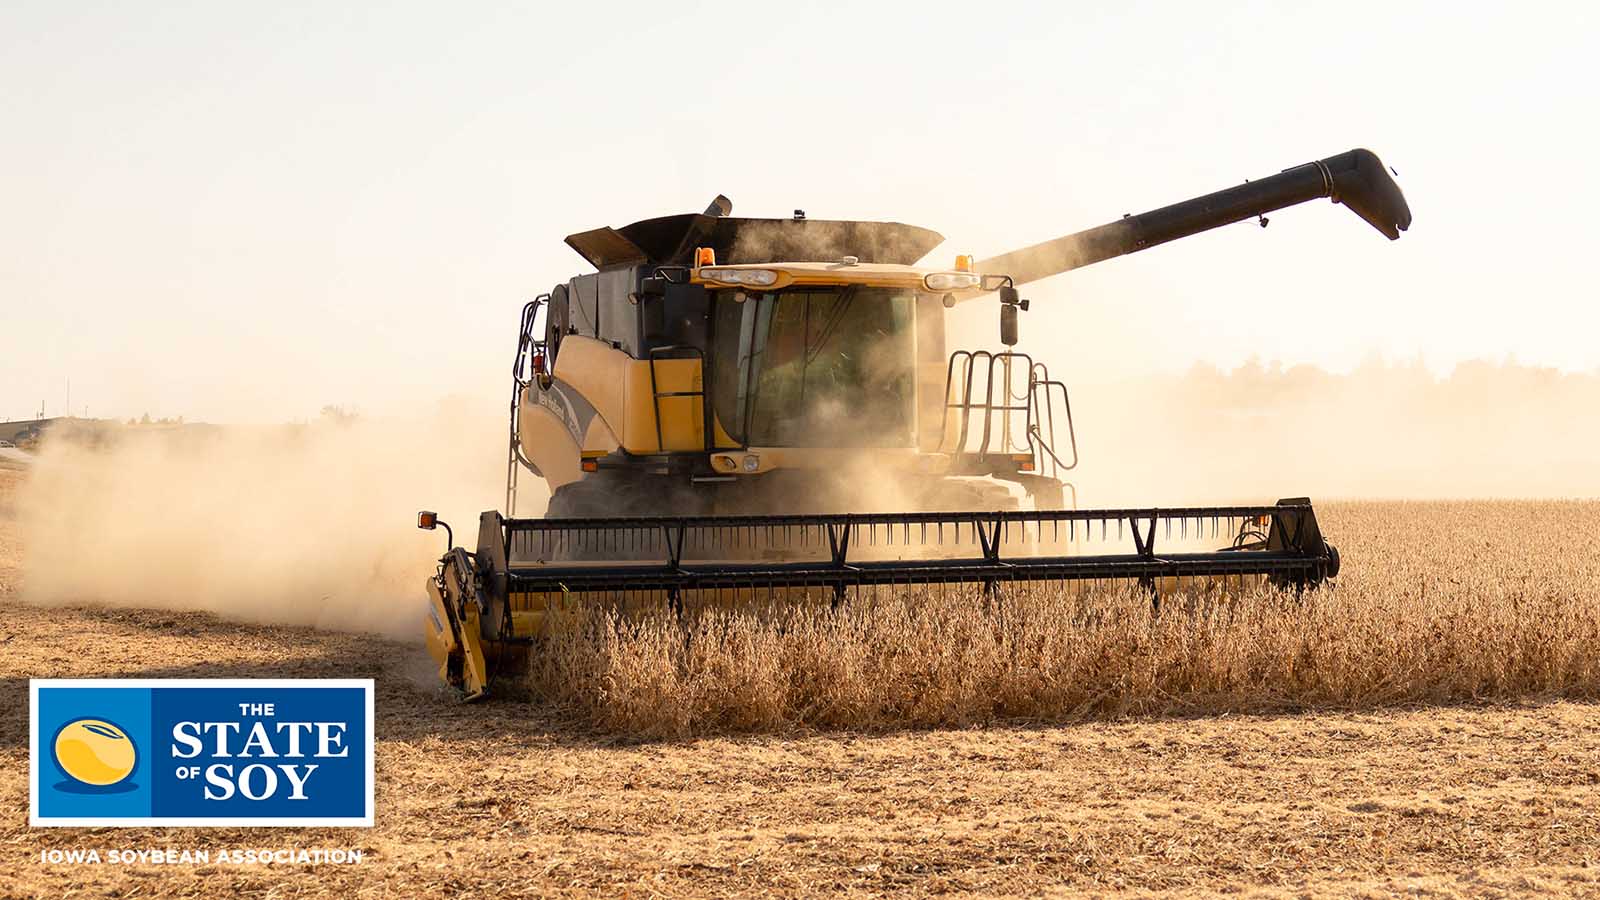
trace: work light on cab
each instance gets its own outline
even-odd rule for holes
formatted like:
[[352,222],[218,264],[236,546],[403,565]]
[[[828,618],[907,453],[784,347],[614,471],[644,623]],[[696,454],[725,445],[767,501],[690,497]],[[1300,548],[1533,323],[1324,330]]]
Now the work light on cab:
[[778,274],[775,270],[765,269],[704,268],[698,273],[703,281],[734,285],[771,286],[777,281]]
[[924,277],[924,285],[928,291],[937,293],[970,289],[978,287],[981,282],[981,277],[975,273],[965,272],[938,272],[929,274]]

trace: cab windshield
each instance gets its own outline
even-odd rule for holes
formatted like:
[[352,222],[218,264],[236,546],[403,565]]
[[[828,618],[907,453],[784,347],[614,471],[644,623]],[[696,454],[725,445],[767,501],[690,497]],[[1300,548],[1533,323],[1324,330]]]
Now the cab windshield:
[[713,402],[719,422],[732,437],[754,446],[845,447],[914,446],[915,370],[914,292],[852,285],[798,287],[761,294],[723,289],[715,296]]

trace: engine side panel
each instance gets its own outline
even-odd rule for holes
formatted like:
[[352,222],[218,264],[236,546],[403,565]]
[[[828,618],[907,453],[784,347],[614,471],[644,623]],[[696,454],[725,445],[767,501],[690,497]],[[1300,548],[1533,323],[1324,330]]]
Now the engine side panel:
[[[619,448],[635,454],[704,450],[703,399],[696,394],[702,386],[701,362],[696,359],[658,359],[653,363],[655,383],[652,389],[652,362],[636,359],[600,341],[572,334],[565,338],[556,365],[556,385],[564,389],[564,403],[552,400],[551,413],[566,419],[566,405],[574,410],[567,429],[580,441],[583,454],[602,455]],[[584,406],[591,408],[606,430],[597,434],[581,416]],[[658,442],[656,393],[696,395],[660,398],[661,432]],[[715,437],[721,447],[732,445],[731,439],[718,426]],[[540,393],[536,386],[529,393]]]
[[[598,422],[593,409],[571,390],[557,382],[548,391],[535,384],[525,389],[519,402],[518,423],[518,438],[523,454],[546,480],[552,490],[581,478],[582,443],[589,428]],[[586,411],[587,415],[580,414],[580,409]]]

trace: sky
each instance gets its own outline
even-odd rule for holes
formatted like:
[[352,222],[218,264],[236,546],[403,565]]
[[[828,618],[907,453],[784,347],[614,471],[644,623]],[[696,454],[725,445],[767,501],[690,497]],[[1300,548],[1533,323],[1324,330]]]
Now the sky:
[[[1396,170],[1416,218],[1411,232],[1392,244],[1346,211],[1319,201],[1152,250],[1030,285],[1022,341],[1074,385],[1262,359],[1346,371],[1373,357],[1422,362],[1439,374],[1470,358],[1600,370],[1600,295],[1591,271],[1600,180],[1592,6],[1525,3],[1491,9],[1433,4],[960,4],[395,4],[3,2],[0,16],[0,420],[67,410],[79,415],[249,422],[307,419],[329,403],[380,415],[443,402],[503,408],[521,303],[588,266],[561,242],[566,233],[701,208],[720,191],[741,215],[895,220],[930,226],[948,237],[929,262],[1002,252],[1365,145]],[[995,311],[966,304],[956,333],[992,343]]]

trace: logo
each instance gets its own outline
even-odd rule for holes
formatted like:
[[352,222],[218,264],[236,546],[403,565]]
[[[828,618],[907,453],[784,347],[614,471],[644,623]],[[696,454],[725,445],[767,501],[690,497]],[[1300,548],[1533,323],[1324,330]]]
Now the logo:
[[127,781],[137,764],[137,748],[126,732],[113,723],[99,719],[85,718],[67,723],[58,731],[52,744],[55,764],[73,782],[57,784],[57,789],[80,790],[87,793],[132,790],[138,786]]
[[549,389],[538,389],[530,388],[529,392],[537,404],[543,407],[563,423],[574,440],[581,446],[584,441],[588,424],[597,414],[594,408],[579,395],[569,395],[571,389],[557,379]]
[[371,826],[373,814],[373,681],[367,680],[34,680],[30,682],[31,826]]

